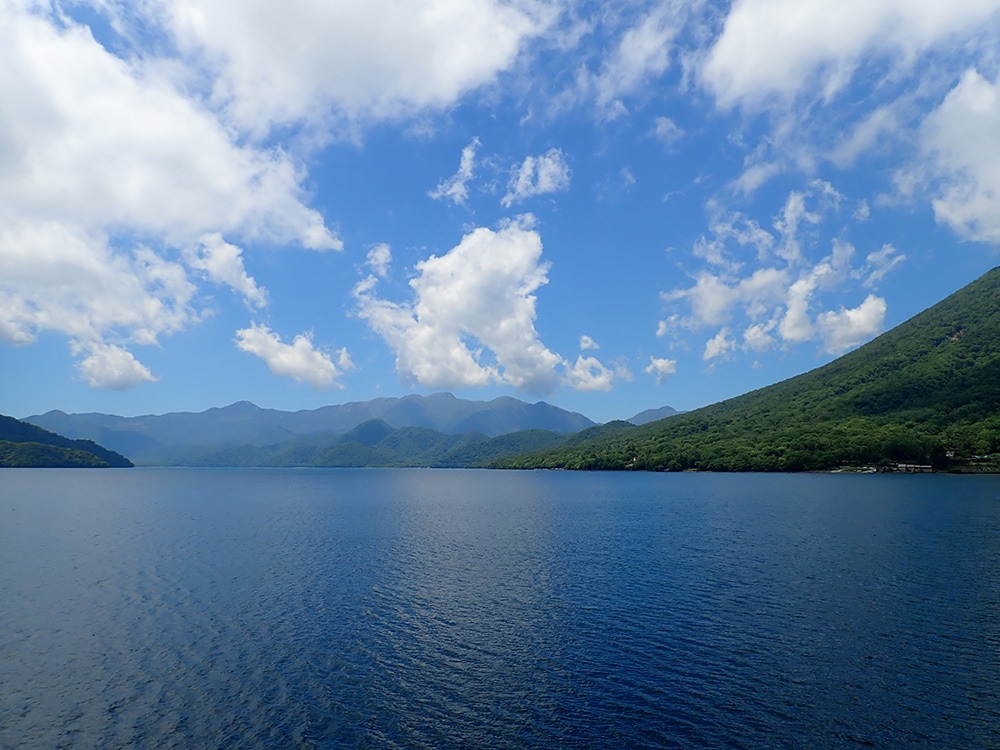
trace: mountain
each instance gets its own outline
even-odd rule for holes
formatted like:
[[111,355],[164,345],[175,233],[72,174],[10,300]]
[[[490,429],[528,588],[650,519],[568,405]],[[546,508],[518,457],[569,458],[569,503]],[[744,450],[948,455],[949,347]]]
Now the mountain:
[[654,409],[648,409],[641,412],[626,420],[629,423],[635,425],[641,425],[660,420],[680,413],[675,409],[668,406]]
[[215,449],[193,449],[177,458],[175,463],[188,466],[291,467],[426,467],[459,468],[482,467],[499,459],[560,444],[567,436],[544,430],[528,430],[492,437],[480,432],[469,432],[458,435],[449,435],[425,427],[411,426],[395,429],[382,420],[367,421],[338,437],[310,435],[277,445],[260,447],[251,445],[227,446]]
[[142,464],[178,463],[195,452],[235,446],[265,447],[283,444],[313,435],[341,435],[370,420],[381,420],[391,428],[422,427],[448,435],[476,432],[491,437],[523,430],[539,429],[561,434],[579,431],[595,424],[583,415],[558,408],[544,402],[531,404],[509,397],[501,397],[488,402],[459,399],[448,392],[426,396],[413,395],[401,398],[381,398],[294,412],[264,409],[244,401],[198,413],[182,412],[128,418],[104,414],[69,414],[59,411],[29,417],[24,421],[76,438],[93,440],[122,453]]
[[73,440],[11,417],[0,415],[0,467],[132,467],[131,461],[88,440]]
[[822,367],[786,381],[723,402],[641,426],[619,423],[604,425],[600,435],[584,440],[571,439],[555,449],[494,463],[499,466],[531,468],[765,471],[823,470],[844,466],[878,465],[899,468],[899,463],[965,470],[995,470],[1000,468],[1000,303],[1000,268],[996,268],[937,304],[863,346]]

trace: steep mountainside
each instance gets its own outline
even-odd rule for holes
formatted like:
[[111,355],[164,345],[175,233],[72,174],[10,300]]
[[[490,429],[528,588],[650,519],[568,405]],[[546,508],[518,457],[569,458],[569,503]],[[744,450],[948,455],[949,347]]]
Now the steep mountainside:
[[522,430],[539,429],[559,433],[575,432],[595,424],[583,415],[563,410],[543,402],[531,404],[504,396],[488,402],[459,399],[447,392],[427,396],[414,395],[401,398],[382,398],[295,412],[262,409],[247,401],[196,413],[183,412],[128,418],[102,414],[68,414],[56,411],[26,418],[32,424],[77,438],[93,440],[121,452],[141,464],[174,463],[181,455],[234,446],[274,446],[310,436],[343,434],[370,420],[381,420],[392,428],[421,427],[450,435],[478,432],[491,437]]
[[36,426],[7,416],[0,415],[0,467],[132,467],[131,461],[88,440],[72,440]]
[[969,467],[1000,451],[1000,268],[993,270],[936,305],[858,349],[812,372],[711,406],[638,427],[621,425],[596,439],[499,463],[503,466],[669,470],[788,471],[828,469],[843,465],[911,463],[942,468]]

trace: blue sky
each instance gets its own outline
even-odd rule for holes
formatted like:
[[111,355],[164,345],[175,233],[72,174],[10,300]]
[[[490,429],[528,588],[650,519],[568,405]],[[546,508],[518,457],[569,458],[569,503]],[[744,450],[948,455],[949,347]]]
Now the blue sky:
[[234,3],[227,0],[0,0],[0,412],[20,417],[53,409],[130,415],[206,409],[244,399],[279,410],[446,390],[466,398],[544,400],[604,421],[665,405],[690,410],[818,367],[919,312],[996,265],[1000,226],[1000,0],[742,0],[723,2],[528,0],[306,0]]

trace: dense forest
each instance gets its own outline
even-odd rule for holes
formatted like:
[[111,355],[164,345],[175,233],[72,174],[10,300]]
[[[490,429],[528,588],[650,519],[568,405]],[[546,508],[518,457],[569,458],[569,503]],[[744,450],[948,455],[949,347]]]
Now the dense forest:
[[32,468],[86,468],[131,467],[132,463],[128,459],[89,440],[73,440],[11,417],[0,415],[0,467]]
[[902,470],[998,470],[1000,447],[1000,271],[998,267],[929,309],[856,350],[816,370],[763,389],[704,408],[638,427],[619,422],[602,426],[599,435],[570,441],[551,449],[492,462],[495,467],[528,468],[748,471],[799,471],[862,467]]

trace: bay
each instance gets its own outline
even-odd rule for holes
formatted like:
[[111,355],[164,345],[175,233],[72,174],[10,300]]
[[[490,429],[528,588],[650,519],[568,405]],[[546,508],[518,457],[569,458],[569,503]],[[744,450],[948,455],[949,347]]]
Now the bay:
[[634,474],[402,470],[10,470],[0,473],[0,747],[607,747],[998,747],[1000,722],[1000,477],[925,476]]

